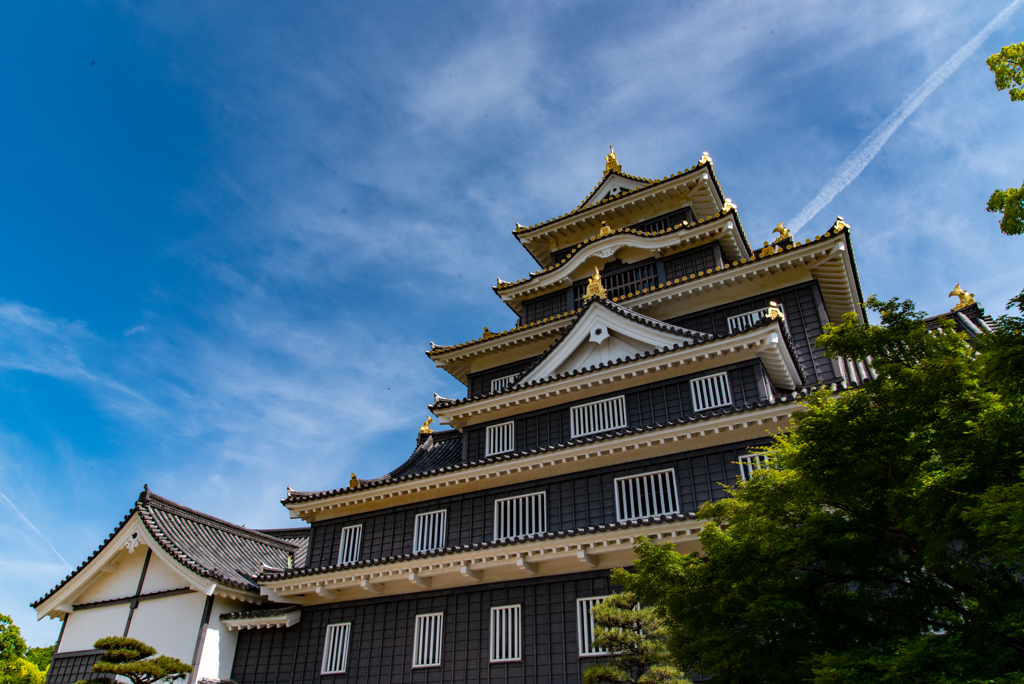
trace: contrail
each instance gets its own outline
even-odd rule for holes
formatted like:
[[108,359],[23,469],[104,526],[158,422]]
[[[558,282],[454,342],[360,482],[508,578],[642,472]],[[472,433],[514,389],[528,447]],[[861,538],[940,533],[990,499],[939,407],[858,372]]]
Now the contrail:
[[21,512],[6,495],[0,492],[0,496],[10,505],[21,519],[40,537],[47,542],[57,557],[68,567],[72,567],[60,554],[49,539],[40,532]]
[[847,157],[835,174],[797,216],[786,224],[793,233],[797,232],[856,178],[874,158],[890,137],[927,97],[955,72],[968,57],[998,28],[1005,23],[1024,0],[1014,0],[936,71],[891,114]]

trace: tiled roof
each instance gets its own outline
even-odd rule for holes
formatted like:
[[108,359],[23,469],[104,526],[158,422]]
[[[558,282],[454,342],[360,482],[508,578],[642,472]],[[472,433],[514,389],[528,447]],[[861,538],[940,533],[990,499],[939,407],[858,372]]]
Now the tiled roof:
[[297,548],[294,554],[294,566],[301,566],[305,565],[307,555],[310,532],[310,527],[297,527],[295,528],[284,528],[256,530],[258,532],[295,544]]
[[[608,308],[638,322],[651,321],[658,324],[657,329],[694,337],[694,342],[675,345],[637,354],[587,368],[533,381],[526,386],[533,387],[557,381],[566,377],[585,374],[678,350],[740,335],[760,327],[767,327],[774,323],[774,319],[763,318],[757,322],[738,331],[725,334],[709,334],[676,327],[639,314],[604,299],[594,299],[589,302],[581,312],[596,301],[600,302]],[[532,364],[500,390],[458,399],[449,399],[438,397],[431,409],[443,409],[466,404],[483,399],[522,390],[524,388],[515,386],[520,378],[524,377],[565,339],[572,327],[571,325],[559,340]],[[787,325],[781,326],[786,347],[797,369],[802,383],[806,381],[806,377],[795,352],[794,342],[789,334]],[[573,327],[579,319],[573,322]]]
[[[650,291],[659,291],[699,280],[718,277],[730,268],[753,262],[768,260],[785,255],[791,251],[806,248],[849,229],[848,225],[838,226],[834,224],[825,234],[806,239],[803,243],[798,241],[784,248],[778,248],[773,255],[762,257],[756,249],[750,259],[742,259],[711,270],[705,271],[703,275],[682,276],[667,283],[660,284]],[[445,346],[439,345],[432,345],[431,349],[425,352],[429,358],[485,342],[530,328],[548,323],[559,319],[576,315],[578,310],[564,313],[499,332],[458,344]],[[612,298],[612,302],[623,302],[646,293],[642,290],[619,297]],[[862,298],[859,280],[857,278],[856,285],[858,297]],[[850,259],[855,263],[851,246],[850,249]]]
[[256,578],[262,582],[323,574],[340,570],[379,566],[422,558],[446,556],[458,553],[519,545],[544,539],[563,539],[621,529],[635,528],[686,520],[694,520],[698,515],[694,512],[664,515],[644,519],[610,523],[605,525],[543,533],[515,538],[469,544],[398,556],[392,556],[321,567],[296,569],[282,573],[267,573]]
[[397,478],[444,467],[461,462],[463,439],[462,433],[456,430],[448,430],[435,432],[419,440],[416,448],[409,459],[388,474],[385,479]]
[[503,282],[491,288],[498,292],[519,285],[556,270],[570,262],[572,255],[587,245],[614,237],[620,234],[631,233],[639,236],[652,238],[662,235],[685,230],[690,230],[704,223],[719,219],[732,213],[739,227],[739,221],[735,214],[735,209],[729,207],[713,216],[698,220],[694,223],[685,225],[681,223],[657,232],[650,233],[632,228],[621,228],[612,230],[609,234],[602,236],[595,236],[583,240],[562,259],[557,263],[537,271],[531,272],[527,277],[511,282]]
[[[614,173],[625,178],[645,183],[642,187],[624,191],[616,195],[611,196],[591,205],[585,204],[593,196],[593,192],[573,210],[569,212],[540,223],[529,226],[524,226],[515,230],[517,236],[533,231],[563,219],[598,207],[609,202],[620,199],[632,193],[643,191],[660,184],[677,178],[702,168],[707,170],[720,199],[724,199],[710,161],[699,164],[661,179],[655,180],[633,176],[619,171]],[[609,174],[605,173],[595,190],[605,181]]]
[[973,330],[967,329],[955,314],[960,313],[970,321],[979,331],[995,330],[999,324],[976,303],[958,310],[954,309],[940,314],[927,317],[924,320],[927,325],[928,329],[934,329],[938,327],[940,321],[946,319],[952,319],[959,330],[973,337],[977,334]]
[[555,445],[517,451],[463,463],[458,463],[424,472],[418,472],[391,479],[381,478],[375,481],[361,483],[359,488],[340,488],[318,492],[308,492],[290,491],[288,497],[281,501],[283,505],[313,501],[372,488],[429,477],[437,474],[480,467],[498,462],[509,461],[544,453],[557,451],[580,445],[614,439],[624,436],[656,431],[683,424],[694,423],[726,415],[738,414],[801,400],[818,387],[829,385],[835,392],[857,387],[857,382],[838,381],[833,383],[824,383],[814,386],[808,386],[792,393],[780,394],[770,400],[746,404],[740,407],[730,406],[715,410],[638,428],[626,428],[606,433],[577,438]]
[[289,553],[296,558],[305,555],[305,545],[262,532],[235,525],[181,505],[151,493],[147,486],[131,510],[96,551],[53,589],[30,606],[36,607],[55,593],[77,575],[106,547],[136,513],[147,530],[159,546],[183,566],[198,575],[226,585],[249,591],[259,591],[253,578],[265,566],[286,567]]
[[228,613],[222,614],[218,617],[222,620],[248,619],[270,617],[284,615],[301,610],[301,605],[290,605],[288,606],[276,607],[270,608]]

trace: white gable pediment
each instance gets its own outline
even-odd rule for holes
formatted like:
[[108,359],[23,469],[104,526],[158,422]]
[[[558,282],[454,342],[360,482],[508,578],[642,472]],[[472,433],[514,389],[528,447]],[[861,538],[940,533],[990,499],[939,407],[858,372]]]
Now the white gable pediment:
[[604,199],[610,196],[618,194],[625,190],[629,190],[644,187],[646,183],[630,179],[615,173],[612,173],[605,179],[588,199],[583,206],[592,206]]
[[516,386],[523,386],[533,381],[549,378],[559,374],[582,370],[602,363],[606,364],[665,347],[692,343],[695,336],[679,332],[671,332],[657,329],[633,319],[609,307],[621,308],[616,305],[606,306],[594,301],[570,330],[550,351]]

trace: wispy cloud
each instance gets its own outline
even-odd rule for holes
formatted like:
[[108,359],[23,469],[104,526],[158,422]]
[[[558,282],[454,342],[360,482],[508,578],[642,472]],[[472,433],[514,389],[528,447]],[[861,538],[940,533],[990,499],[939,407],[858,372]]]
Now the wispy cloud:
[[49,547],[66,568],[71,569],[72,566],[64,559],[53,544],[51,540],[40,531],[3,492],[0,492],[0,496],[16,514],[23,523],[42,540],[46,542]]

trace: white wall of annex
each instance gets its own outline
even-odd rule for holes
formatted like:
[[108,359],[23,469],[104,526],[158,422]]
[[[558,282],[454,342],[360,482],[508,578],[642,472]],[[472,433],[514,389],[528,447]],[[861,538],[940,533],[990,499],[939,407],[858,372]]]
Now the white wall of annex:
[[89,650],[94,648],[93,644],[100,638],[108,636],[122,636],[130,608],[128,602],[111,606],[98,607],[85,610],[75,611],[68,615],[59,647],[59,653]]
[[158,653],[180,659],[187,664],[192,662],[206,598],[204,594],[197,592],[140,601],[134,614],[128,636],[144,642],[156,648]]
[[96,581],[89,585],[85,591],[74,599],[74,604],[80,604],[112,599],[130,597],[135,595],[141,575],[147,549],[140,545],[132,554],[122,551],[110,561],[106,563],[104,567],[111,568],[116,565],[116,571],[112,573],[101,573]]
[[254,609],[252,605],[219,597],[215,598],[198,669],[198,680],[203,678],[229,680],[238,636],[238,631],[228,631],[218,618],[221,614]]
[[189,587],[188,582],[154,552],[147,570],[142,590],[144,594]]

